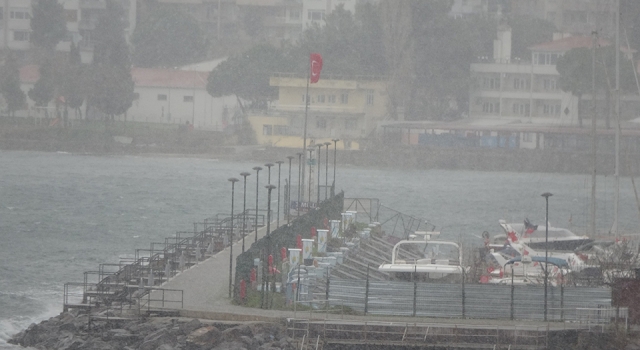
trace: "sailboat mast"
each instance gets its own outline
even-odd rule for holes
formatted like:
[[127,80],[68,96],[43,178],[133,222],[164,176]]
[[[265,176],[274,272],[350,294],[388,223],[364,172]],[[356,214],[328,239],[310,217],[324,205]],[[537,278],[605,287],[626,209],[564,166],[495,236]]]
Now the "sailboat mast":
[[621,17],[620,8],[620,0],[616,0],[616,19],[615,23],[616,27],[615,37],[616,41],[615,46],[616,60],[615,64],[616,76],[615,84],[616,94],[616,112],[615,110],[616,118],[615,143],[615,177],[614,200],[614,222],[610,232],[617,237],[618,235],[618,226],[619,186],[620,164],[620,86],[620,15]]
[[591,191],[590,224],[590,233],[594,238],[596,234],[596,217],[595,219],[596,211],[596,168],[597,166],[596,149],[597,138],[596,133],[596,116],[597,112],[596,97],[595,72],[596,62],[596,55],[597,31],[593,31],[592,34],[592,139],[593,137],[591,150],[593,158],[592,171],[592,177],[591,181],[592,185]]

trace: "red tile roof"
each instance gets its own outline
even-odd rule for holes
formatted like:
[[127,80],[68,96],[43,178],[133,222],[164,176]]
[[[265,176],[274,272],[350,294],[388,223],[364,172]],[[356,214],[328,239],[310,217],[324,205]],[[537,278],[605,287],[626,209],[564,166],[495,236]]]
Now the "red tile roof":
[[[136,87],[154,87],[191,88],[206,89],[209,72],[200,72],[169,69],[139,68],[132,68],[131,73]],[[28,65],[20,68],[20,81],[23,83],[29,83],[34,84],[39,78],[38,65]]]
[[206,88],[209,72],[203,72],[189,71],[170,69],[144,68],[132,68],[131,73],[136,86],[137,87],[160,87],[183,88],[195,88],[204,89]]
[[[558,52],[562,53],[570,50],[576,48],[591,48],[592,42],[592,37],[588,36],[571,36],[565,38],[544,43],[538,44],[528,48],[533,51]],[[597,45],[600,47],[612,45],[606,40],[598,37]]]

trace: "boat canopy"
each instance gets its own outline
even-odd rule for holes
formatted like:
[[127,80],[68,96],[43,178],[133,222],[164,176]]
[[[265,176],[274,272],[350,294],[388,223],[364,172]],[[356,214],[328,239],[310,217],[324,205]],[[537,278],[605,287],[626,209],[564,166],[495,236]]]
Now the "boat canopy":
[[[569,267],[569,265],[567,261],[563,259],[554,257],[548,257],[547,260],[548,263],[559,267]],[[521,262],[521,256],[519,256],[511,259],[505,263],[505,267],[508,264],[512,264],[516,262]],[[534,256],[530,258],[534,262],[545,262],[545,257],[539,256]]]

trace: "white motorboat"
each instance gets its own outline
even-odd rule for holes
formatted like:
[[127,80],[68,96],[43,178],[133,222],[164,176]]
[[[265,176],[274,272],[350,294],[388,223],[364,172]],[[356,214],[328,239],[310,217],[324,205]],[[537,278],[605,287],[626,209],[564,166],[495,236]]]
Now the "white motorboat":
[[544,226],[531,224],[526,218],[523,224],[508,223],[504,220],[499,220],[499,223],[505,234],[495,235],[492,242],[500,244],[506,241],[508,236],[514,242],[523,243],[534,249],[542,249],[571,251],[580,246],[593,241],[587,236],[580,236],[567,229],[548,226],[548,241],[546,238],[546,227]]
[[379,266],[378,270],[382,272],[388,272],[393,279],[404,279],[409,280],[413,278],[418,278],[422,280],[436,279],[440,279],[457,275],[461,275],[467,270],[461,265],[462,257],[462,253],[459,244],[450,241],[432,240],[432,236],[436,236],[440,232],[434,232],[416,231],[414,235],[410,235],[410,239],[400,241],[395,245],[392,251],[392,259],[391,263],[386,263]]

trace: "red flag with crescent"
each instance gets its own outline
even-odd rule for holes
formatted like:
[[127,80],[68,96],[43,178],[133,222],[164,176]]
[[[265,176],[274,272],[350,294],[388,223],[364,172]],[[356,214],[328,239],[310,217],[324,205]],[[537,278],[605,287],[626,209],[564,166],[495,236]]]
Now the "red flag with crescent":
[[319,81],[320,77],[320,73],[322,69],[323,63],[321,54],[317,53],[311,53],[310,56],[310,83],[316,83]]

